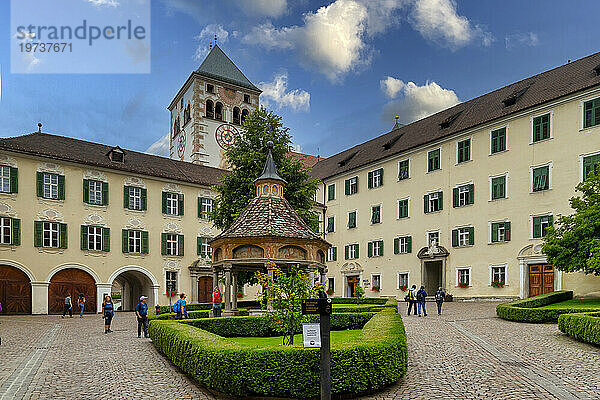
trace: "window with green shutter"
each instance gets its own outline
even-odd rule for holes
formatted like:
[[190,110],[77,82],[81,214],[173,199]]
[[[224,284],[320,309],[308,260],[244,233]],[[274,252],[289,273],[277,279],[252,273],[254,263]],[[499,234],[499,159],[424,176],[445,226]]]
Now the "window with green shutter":
[[46,221],[34,221],[34,246],[38,247],[57,248],[66,249],[68,244],[67,225],[62,223]]
[[401,236],[403,237],[398,237],[394,239],[394,254],[400,254],[411,253],[412,251],[412,237],[410,236]]
[[335,184],[331,184],[327,186],[328,197],[328,201],[331,201],[335,199],[336,191],[336,186]]
[[494,200],[506,198],[506,175],[502,176],[491,178],[491,199]]
[[327,218],[327,224],[326,231],[327,233],[331,233],[334,232],[335,228],[335,217],[333,216],[331,216]]
[[358,191],[358,177],[351,177],[353,178],[346,179],[345,182],[345,195],[349,195],[356,194]]
[[551,133],[550,130],[550,113],[535,117],[533,119],[533,142],[538,142],[538,141],[550,138]]
[[383,240],[375,240],[377,241],[372,241],[368,242],[368,257],[378,257],[383,256]]
[[383,182],[383,169],[381,168],[376,170],[375,170],[368,173],[368,187],[369,189],[376,188],[382,186]]
[[583,158],[583,179],[584,181],[588,180],[591,173],[597,175],[600,168],[599,164],[600,162],[600,154],[595,155],[587,156]]
[[356,244],[345,245],[345,259],[355,259],[359,258],[359,246],[360,245]]
[[436,149],[428,152],[428,172],[431,172],[437,170],[441,168],[440,157],[440,149]]
[[600,124],[600,98],[597,98],[592,100],[584,102],[584,128],[587,128],[598,125]]
[[124,186],[123,197],[123,204],[124,208],[128,209],[133,210],[143,211],[147,209],[147,189],[143,188],[136,187],[130,186]]
[[327,254],[327,261],[331,262],[333,261],[337,261],[337,247],[333,246],[329,248]]
[[541,191],[549,189],[549,166],[541,166],[543,167],[533,168],[532,171],[532,188],[533,192]]
[[108,183],[94,180],[83,179],[83,202],[88,204],[99,205],[108,205]]
[[428,194],[424,196],[424,212],[429,213],[443,210],[443,193],[441,190],[440,192],[436,192]]
[[14,167],[0,165],[0,192],[7,193],[18,193],[18,169]]
[[352,211],[348,213],[348,227],[349,229],[356,228],[357,224],[357,211]]
[[371,206],[371,224],[376,224],[381,223],[381,205]]
[[49,173],[37,172],[36,177],[36,188],[37,196],[48,199],[65,200],[65,177],[62,175],[53,174]]
[[398,164],[398,180],[404,180],[409,178],[410,176],[410,170],[409,159],[401,161]]
[[398,218],[400,219],[409,217],[409,199],[398,200]]
[[210,238],[206,237],[197,237],[197,255],[198,255],[203,258],[212,258],[212,249],[209,243]]
[[474,227],[463,227],[457,228],[452,230],[452,247],[459,247],[470,246],[474,245]]
[[18,219],[7,217],[0,217],[0,244],[5,245],[20,245],[20,220]]
[[497,222],[491,224],[491,243],[505,242],[510,241],[511,237],[511,231],[510,222],[507,221],[503,222]]
[[162,192],[162,204],[163,214],[176,215],[180,216],[184,215],[184,195],[179,193]]
[[505,127],[491,131],[491,154],[498,153],[506,150],[506,127]]
[[473,204],[474,202],[474,184],[468,184],[457,187],[453,189],[453,207],[460,207]]
[[457,163],[460,163],[468,161],[471,159],[471,154],[470,149],[471,139],[465,139],[467,140],[459,141],[457,144]]
[[533,238],[540,238],[544,237],[547,233],[547,228],[553,225],[553,215],[545,215],[543,216],[534,216],[532,219],[533,226],[532,228]]

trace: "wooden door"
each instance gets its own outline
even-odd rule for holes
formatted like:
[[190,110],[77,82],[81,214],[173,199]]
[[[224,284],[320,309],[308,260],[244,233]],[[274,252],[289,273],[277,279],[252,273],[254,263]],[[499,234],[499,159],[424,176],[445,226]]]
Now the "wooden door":
[[358,283],[358,277],[354,276],[352,276],[347,278],[348,288],[348,297],[353,297],[355,288]]
[[203,303],[207,303],[212,302],[213,277],[201,277],[198,281],[198,302]]
[[543,277],[542,282],[543,286],[542,293],[549,293],[554,291],[554,269],[552,265],[544,265],[543,268]]
[[96,313],[96,285],[93,277],[86,272],[78,269],[71,268],[60,271],[51,278],[48,294],[49,308],[49,313],[62,313],[64,306],[64,300],[67,295],[71,295],[74,315],[79,311],[77,301],[80,294],[84,295],[86,300],[85,309],[85,313]]
[[552,265],[538,265],[529,265],[529,297],[547,293],[554,291],[554,269]]
[[0,266],[0,301],[2,304],[2,314],[31,314],[31,284],[29,279],[26,274],[16,268],[7,266]]

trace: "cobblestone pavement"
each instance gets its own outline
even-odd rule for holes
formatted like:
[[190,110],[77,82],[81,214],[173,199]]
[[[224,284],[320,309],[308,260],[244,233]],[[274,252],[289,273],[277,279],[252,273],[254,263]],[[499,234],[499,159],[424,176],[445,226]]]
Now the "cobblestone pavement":
[[[600,397],[600,376],[597,372],[600,361],[600,348],[577,342],[559,332],[554,324],[520,324],[495,318],[495,303],[447,303],[442,316],[437,316],[432,303],[429,317],[407,317],[403,314],[408,337],[409,371],[400,383],[363,399],[482,399],[490,400],[511,399],[594,399]],[[65,319],[56,316],[0,317],[0,400],[11,399],[220,399],[196,385],[156,351],[149,340],[137,338],[135,318],[132,313],[118,313],[113,324],[114,333],[104,335],[101,316]]]

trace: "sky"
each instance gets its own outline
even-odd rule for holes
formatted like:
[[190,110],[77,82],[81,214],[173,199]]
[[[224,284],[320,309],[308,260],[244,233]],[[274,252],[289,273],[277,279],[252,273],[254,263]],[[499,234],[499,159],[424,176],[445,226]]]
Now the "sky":
[[[0,0],[0,138],[34,132],[41,121],[43,131],[158,154],[168,154],[164,139],[169,129],[169,113],[166,107],[189,76],[201,63],[215,34],[219,45],[253,83],[263,90],[260,102],[281,116],[301,152],[326,157],[390,131],[398,114],[401,123],[408,123],[519,80],[599,51],[597,36],[597,17],[600,13],[600,2],[594,0],[573,2],[548,0],[508,1],[400,0],[337,0],[333,1],[287,0],[150,0],[150,73],[36,73],[34,63],[28,73],[11,73],[11,24],[10,1]],[[93,13],[129,7],[137,0],[80,0]]]

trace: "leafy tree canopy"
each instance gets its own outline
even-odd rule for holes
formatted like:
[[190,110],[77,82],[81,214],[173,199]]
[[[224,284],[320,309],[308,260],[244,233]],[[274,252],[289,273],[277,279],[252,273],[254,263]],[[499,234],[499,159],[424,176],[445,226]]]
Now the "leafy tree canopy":
[[235,143],[225,151],[232,172],[224,176],[220,184],[213,187],[218,194],[211,218],[216,227],[222,230],[230,226],[255,195],[255,189],[254,180],[262,174],[268,152],[265,144],[271,140],[274,144],[272,154],[280,176],[287,181],[284,191],[284,196],[291,205],[311,228],[316,229],[318,225],[318,218],[313,211],[313,201],[318,182],[312,179],[302,164],[287,157],[291,140],[288,128],[283,126],[281,117],[262,107],[246,118],[241,129],[238,134],[234,135]]
[[549,261],[557,269],[568,272],[582,271],[588,274],[600,275],[600,175],[595,175],[591,173],[585,182],[579,183],[576,188],[581,193],[581,197],[577,196],[570,199],[571,206],[575,211],[574,215],[560,216],[553,226],[548,229],[542,250],[547,256]]

